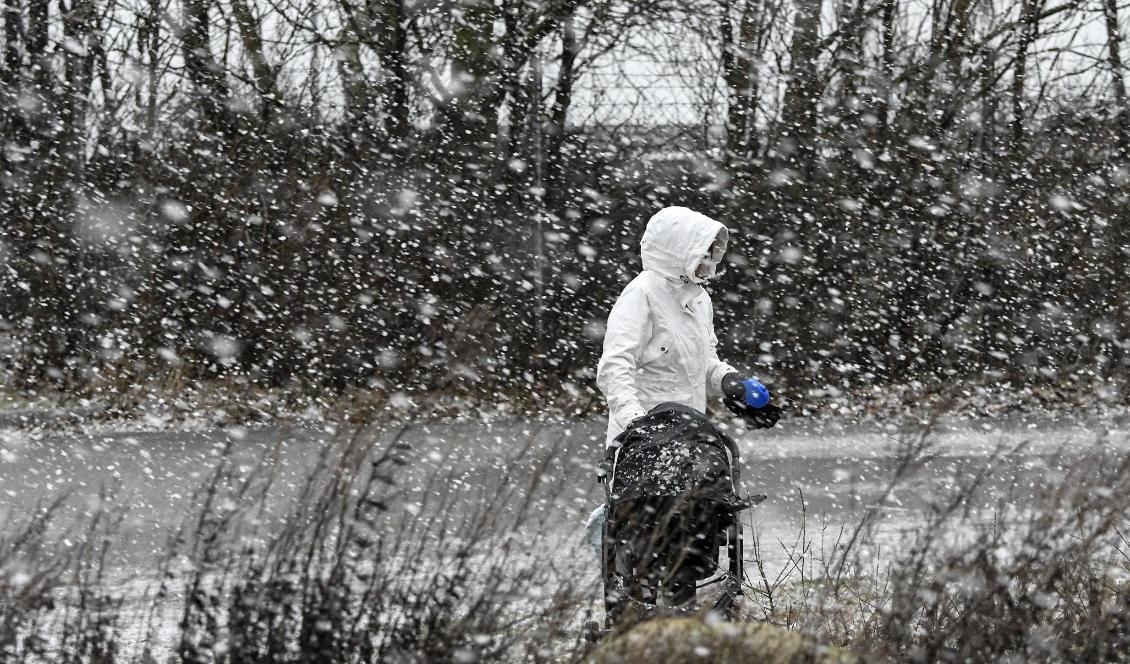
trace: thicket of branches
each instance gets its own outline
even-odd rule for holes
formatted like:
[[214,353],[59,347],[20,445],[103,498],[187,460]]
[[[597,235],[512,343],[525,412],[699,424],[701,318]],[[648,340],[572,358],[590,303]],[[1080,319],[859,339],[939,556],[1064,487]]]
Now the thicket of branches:
[[549,0],[367,0],[6,0],[3,13],[0,313],[11,375],[25,387],[103,388],[157,380],[169,385],[224,375],[262,385],[365,386],[384,392],[477,393],[590,390],[604,315],[638,264],[637,241],[647,217],[664,204],[685,204],[715,216],[737,231],[729,270],[714,289],[723,356],[781,384],[839,390],[909,381],[985,380],[1014,386],[1117,383],[1127,374],[1127,147],[1130,130],[1120,27],[1127,10],[1114,0],[918,0]]

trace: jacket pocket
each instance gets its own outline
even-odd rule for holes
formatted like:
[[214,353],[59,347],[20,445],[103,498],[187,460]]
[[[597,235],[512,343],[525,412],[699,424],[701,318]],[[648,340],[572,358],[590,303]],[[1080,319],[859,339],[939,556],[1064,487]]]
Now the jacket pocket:
[[670,355],[672,338],[668,332],[663,331],[653,336],[646,344],[638,362],[637,367],[641,367],[645,366]]

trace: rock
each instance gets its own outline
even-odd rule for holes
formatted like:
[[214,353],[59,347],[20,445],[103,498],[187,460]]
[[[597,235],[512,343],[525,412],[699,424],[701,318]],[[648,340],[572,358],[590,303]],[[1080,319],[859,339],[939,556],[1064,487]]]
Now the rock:
[[734,623],[697,618],[662,618],[640,623],[624,633],[610,635],[588,655],[585,661],[591,664],[681,664],[689,662],[738,662],[752,664],[862,664],[862,659],[837,647],[823,645],[807,635],[764,623]]

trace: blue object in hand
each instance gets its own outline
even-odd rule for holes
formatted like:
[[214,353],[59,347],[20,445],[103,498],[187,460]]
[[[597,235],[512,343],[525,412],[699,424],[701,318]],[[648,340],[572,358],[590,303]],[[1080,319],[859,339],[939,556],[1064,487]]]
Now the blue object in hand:
[[740,381],[744,389],[743,401],[746,405],[755,408],[761,408],[767,405],[770,399],[770,395],[768,389],[760,382],[751,378],[747,378]]

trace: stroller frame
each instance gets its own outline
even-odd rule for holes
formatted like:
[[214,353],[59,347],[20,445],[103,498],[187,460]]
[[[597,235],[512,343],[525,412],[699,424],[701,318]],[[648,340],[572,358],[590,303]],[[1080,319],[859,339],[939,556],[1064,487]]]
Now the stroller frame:
[[[712,609],[729,619],[734,617],[736,599],[742,595],[741,584],[744,577],[744,548],[742,523],[738,516],[739,512],[761,502],[765,496],[757,496],[750,500],[740,500],[740,461],[736,445],[715,429],[720,437],[707,442],[725,451],[732,493],[738,500],[732,504],[712,503],[710,516],[713,520],[709,541],[710,546],[719,546],[710,555],[716,566],[715,572],[705,579],[693,579],[693,591],[718,583],[722,583],[722,593]],[[601,569],[604,591],[605,631],[611,630],[632,603],[640,604],[640,597],[633,597],[644,587],[638,575],[633,575],[632,569],[623,569],[622,562],[617,560],[625,541],[626,525],[618,517],[613,495],[621,453],[628,448],[620,446],[610,450],[598,478],[604,484],[606,517],[602,534],[601,555]],[[698,411],[678,404],[661,404],[650,412],[673,411],[688,413],[705,420],[705,416]],[[652,585],[646,586],[651,594],[652,602],[658,603],[660,589],[652,578]],[[725,570],[717,566],[718,554],[723,550],[726,554],[727,564]]]

